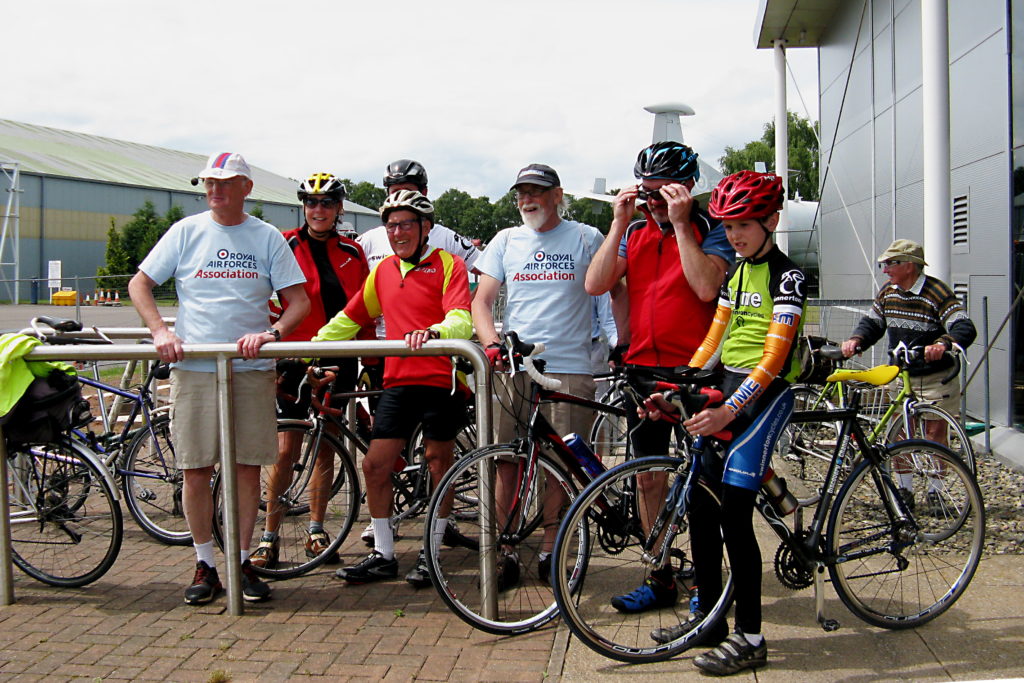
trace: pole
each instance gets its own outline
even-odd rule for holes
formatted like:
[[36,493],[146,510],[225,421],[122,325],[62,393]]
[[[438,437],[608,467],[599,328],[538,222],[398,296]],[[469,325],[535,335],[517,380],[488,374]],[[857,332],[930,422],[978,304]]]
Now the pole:
[[921,3],[923,116],[922,120],[923,138],[924,247],[929,265],[926,270],[929,274],[944,282],[950,281],[951,239],[950,141],[948,17],[947,0],[925,0]]
[[[986,353],[984,360],[985,371],[984,376],[984,423],[985,435],[984,440],[986,453],[991,453],[991,423],[990,400],[990,356]],[[983,295],[982,300],[982,326],[983,342],[988,349],[989,339],[988,297]]]
[[228,612],[231,616],[241,616],[242,607],[237,480],[233,422],[231,409],[232,377],[231,354],[221,354],[216,358],[218,399],[218,427],[220,434],[220,473],[222,484],[225,538],[224,556],[227,573],[227,590]]
[[14,604],[13,570],[12,566],[10,520],[10,488],[8,484],[10,474],[9,469],[7,449],[2,427],[0,427],[0,480],[3,484],[0,488],[0,508],[3,512],[0,516],[0,605],[6,606]]
[[778,226],[775,233],[775,242],[783,253],[789,254],[789,241],[787,232],[789,228],[788,209],[789,188],[788,129],[787,94],[785,41],[780,39],[774,42],[775,71],[776,75],[775,98],[776,109],[775,114],[775,173],[781,177],[784,190],[784,200]]

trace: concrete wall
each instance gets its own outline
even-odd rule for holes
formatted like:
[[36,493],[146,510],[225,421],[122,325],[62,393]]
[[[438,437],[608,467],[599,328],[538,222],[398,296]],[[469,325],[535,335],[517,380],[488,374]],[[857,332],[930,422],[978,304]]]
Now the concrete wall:
[[[861,3],[843,3],[818,52],[824,183],[821,201],[821,284],[823,298],[869,297],[884,280],[874,260],[895,236],[923,241],[922,122],[920,0],[870,0],[861,22]],[[951,168],[951,197],[967,206],[967,233],[963,242],[952,246],[952,286],[965,291],[968,310],[980,330],[982,296],[987,296],[993,331],[1008,310],[1012,285],[1010,218],[1011,207],[1008,34],[1006,0],[949,1]],[[1009,335],[1004,335],[991,354],[993,422],[1010,424],[1012,372]],[[968,410],[980,414],[984,389],[979,377],[968,389]],[[981,356],[980,338],[968,355],[973,363]]]

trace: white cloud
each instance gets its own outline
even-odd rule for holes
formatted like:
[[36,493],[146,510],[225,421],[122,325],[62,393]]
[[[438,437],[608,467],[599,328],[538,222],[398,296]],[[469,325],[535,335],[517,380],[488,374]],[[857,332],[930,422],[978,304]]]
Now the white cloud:
[[[88,3],[54,0],[8,7],[4,45],[19,65],[6,72],[2,117],[206,154],[219,149],[239,150],[254,164],[294,178],[319,168],[378,184],[386,162],[399,157],[419,158],[430,170],[432,195],[454,186],[476,195],[501,196],[522,165],[539,160],[557,167],[567,188],[587,188],[595,176],[608,177],[610,188],[629,182],[634,155],[650,140],[652,118],[641,106],[661,101],[684,101],[699,114],[684,121],[685,139],[714,164],[727,145],[738,146],[760,136],[763,124],[773,116],[772,53],[753,49],[752,31],[757,0],[665,0],[487,3],[469,1],[299,4],[248,0],[154,2],[103,0]],[[814,51],[790,51],[804,97],[815,98]],[[802,110],[792,90],[790,109]]]

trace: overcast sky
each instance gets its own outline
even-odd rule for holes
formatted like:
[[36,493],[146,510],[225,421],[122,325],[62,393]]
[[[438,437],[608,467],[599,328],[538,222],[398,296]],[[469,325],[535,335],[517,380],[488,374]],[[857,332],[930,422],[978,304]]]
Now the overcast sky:
[[[433,197],[451,186],[494,199],[506,191],[519,168],[531,162],[549,163],[560,172],[565,188],[585,190],[601,175],[615,188],[629,183],[636,153],[651,140],[653,117],[641,107],[660,102],[685,102],[697,112],[682,122],[686,141],[714,166],[726,146],[740,146],[759,136],[774,112],[772,51],[755,49],[753,33],[758,0],[600,0],[388,2],[192,1],[48,0],[5,4],[4,49],[7,59],[0,117],[204,154],[238,150],[252,164],[295,179],[319,170],[380,184],[384,166],[395,158],[415,158],[427,166]],[[789,109],[816,119],[816,52],[807,48],[788,51],[796,82],[789,78]],[[811,110],[806,112],[794,86],[798,86]]]

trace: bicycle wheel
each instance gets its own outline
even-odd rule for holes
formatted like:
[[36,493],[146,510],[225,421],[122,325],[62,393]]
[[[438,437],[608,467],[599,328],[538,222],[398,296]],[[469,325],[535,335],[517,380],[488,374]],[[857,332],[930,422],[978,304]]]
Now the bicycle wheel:
[[[495,505],[496,529],[494,547],[481,547],[479,551],[462,548],[435,547],[432,533],[424,532],[424,544],[430,576],[443,601],[459,617],[476,628],[494,634],[511,635],[535,630],[557,616],[552,590],[547,581],[548,572],[541,571],[539,555],[543,548],[545,529],[542,518],[545,504],[560,506],[558,498],[547,498],[560,494],[570,502],[578,489],[563,468],[543,453],[538,453],[535,470],[528,471],[531,458],[506,445],[496,445],[477,450],[461,458],[444,477],[435,491],[426,515],[424,529],[430,530],[439,516],[441,503],[448,495],[455,495],[451,516],[460,519],[460,529],[465,536],[478,541],[483,537],[476,502],[468,503],[460,496],[470,487],[476,489],[477,474],[482,467],[494,472],[495,489],[501,489],[500,481],[504,472],[516,490],[512,503],[503,508],[500,504]],[[497,591],[497,605],[493,616],[486,616],[480,579],[482,553],[495,553],[496,561],[503,561],[510,549],[517,555],[518,579],[505,590]],[[553,519],[547,527],[549,542],[553,544],[558,512],[549,513]]]
[[192,540],[184,514],[182,498],[183,474],[174,463],[174,453],[170,435],[170,420],[165,414],[151,421],[151,428],[143,428],[131,441],[124,457],[122,484],[125,502],[131,515],[145,532],[157,540],[170,545],[190,545]]
[[590,444],[595,454],[599,456],[607,468],[611,468],[625,461],[627,451],[628,428],[625,414],[618,414],[618,411],[624,411],[633,404],[627,402],[626,396],[618,395],[608,405],[617,412],[599,412],[592,427],[590,435]]
[[[610,604],[613,597],[626,593],[642,584],[651,571],[651,562],[645,559],[643,544],[645,537],[638,514],[637,477],[643,475],[666,475],[669,488],[681,477],[685,479],[688,470],[678,457],[654,456],[631,461],[603,474],[583,491],[570,508],[560,528],[555,547],[552,577],[557,605],[573,634],[591,649],[606,657],[626,662],[647,662],[667,659],[683,651],[723,618],[732,596],[732,584],[727,565],[723,566],[722,594],[701,624],[688,633],[664,644],[652,639],[652,630],[675,627],[690,616],[687,597],[694,586],[693,565],[689,534],[685,523],[672,542],[669,556],[680,600],[673,606],[636,613],[619,612]],[[710,515],[721,505],[718,497],[702,483],[698,484],[706,495],[700,497]],[[582,551],[586,554],[583,562],[578,556]]]
[[[392,474],[392,482],[394,490],[394,506],[395,514],[392,519],[392,524],[396,531],[400,523],[409,517],[420,514],[429,503],[433,488],[425,456],[425,447],[423,442],[422,423],[414,430],[404,455],[407,464],[403,470]],[[453,463],[476,448],[476,427],[474,418],[455,437]],[[457,487],[459,500],[467,505],[470,510],[476,505],[477,497],[475,485],[476,479],[474,475]]]
[[[829,422],[792,423],[787,426],[776,443],[772,464],[777,473],[785,478],[789,489],[797,499],[801,506],[811,506],[818,502],[839,435],[840,424]],[[833,410],[833,404],[822,396],[821,391],[809,386],[794,386],[793,390],[795,399],[795,411],[820,410]]]
[[[286,466],[265,466],[261,468],[261,495],[251,548],[255,547],[267,525],[269,516],[275,520],[278,534],[277,561],[265,567],[253,566],[253,570],[261,576],[284,579],[301,575],[337,557],[337,551],[348,534],[357,515],[361,492],[354,461],[346,449],[334,435],[308,423],[283,421],[277,425],[279,437],[285,435],[280,444],[291,444],[294,455]],[[312,511],[323,508],[322,526],[332,542],[318,555],[308,549]],[[214,485],[215,512],[214,535],[219,545],[224,548],[223,503],[221,492],[221,476],[217,474]],[[268,505],[268,493],[272,487],[281,487],[281,491]],[[275,479],[282,476],[287,480]]]
[[971,473],[976,474],[975,454],[972,443],[959,421],[952,415],[940,407],[926,403],[914,403],[912,410],[910,424],[910,432],[908,433],[901,414],[894,415],[886,432],[886,443],[891,444],[910,439],[929,440],[925,433],[925,421],[936,421],[945,423],[944,435],[946,441],[945,445],[958,455]]
[[[854,471],[840,491],[828,523],[827,548],[838,561],[828,569],[840,600],[857,616],[870,624],[891,629],[914,628],[937,617],[951,606],[967,588],[978,566],[984,541],[985,515],[981,493],[971,473],[952,451],[933,442],[914,440],[887,447],[885,467],[877,468],[865,459]],[[909,520],[892,515],[900,507],[910,508]],[[896,506],[896,495],[911,502]],[[897,491],[908,488],[909,495]]]
[[123,520],[115,493],[96,466],[86,458],[86,449],[80,443],[64,440],[58,443],[35,444],[15,447],[9,450],[8,473],[9,510],[13,561],[26,574],[46,584],[64,587],[84,586],[97,580],[108,571],[116,559],[122,542]]

